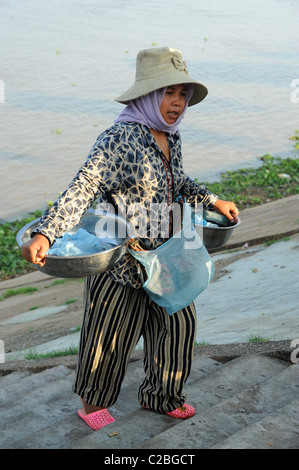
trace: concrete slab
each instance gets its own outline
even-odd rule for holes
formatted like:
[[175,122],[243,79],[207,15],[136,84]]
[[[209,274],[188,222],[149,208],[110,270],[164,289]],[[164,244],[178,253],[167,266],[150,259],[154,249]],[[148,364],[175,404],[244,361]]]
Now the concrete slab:
[[[212,344],[223,344],[237,342],[246,342],[251,334],[258,335],[272,340],[293,339],[299,337],[298,295],[299,277],[298,265],[299,259],[299,238],[297,234],[288,241],[277,242],[270,246],[260,246],[255,250],[251,250],[251,256],[239,260],[225,267],[226,273],[197,298],[195,302],[198,314],[197,342],[205,341]],[[225,256],[229,258],[230,254],[215,255],[215,260]]]
[[241,246],[247,243],[251,246],[266,240],[278,239],[288,235],[292,235],[299,231],[299,195],[294,195],[289,197],[271,202],[255,207],[245,209],[240,212],[241,224],[234,232],[225,249],[229,249],[236,246]]
[[59,313],[64,310],[69,306],[67,305],[61,305],[59,306],[50,306],[38,308],[34,310],[28,311],[8,319],[1,322],[0,325],[5,325],[9,324],[22,323],[30,322],[53,314]]
[[7,289],[12,289],[30,285],[33,285],[37,283],[45,281],[53,280],[56,278],[52,277],[52,278],[36,269],[36,270],[21,276],[16,277],[1,281],[0,284],[0,294]]
[[17,351],[10,352],[5,354],[5,362],[17,361],[25,359],[26,354],[31,351],[35,353],[44,354],[55,351],[61,351],[70,348],[74,347],[78,347],[79,344],[80,332],[75,333],[71,334],[61,337],[57,339],[40,345],[33,348]]

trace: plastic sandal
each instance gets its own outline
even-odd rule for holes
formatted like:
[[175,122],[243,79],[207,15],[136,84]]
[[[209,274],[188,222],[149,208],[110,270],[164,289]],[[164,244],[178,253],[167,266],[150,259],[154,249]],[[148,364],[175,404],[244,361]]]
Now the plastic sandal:
[[[172,417],[180,419],[186,419],[190,418],[195,414],[195,410],[191,405],[185,404],[183,406],[176,409],[170,412],[166,412],[166,414]],[[144,409],[148,409],[143,404],[142,406]]]
[[195,414],[195,410],[192,406],[185,404],[183,406],[176,409],[170,412],[167,412],[166,414],[172,417],[182,419],[186,419],[190,418]]
[[107,409],[104,409],[88,414],[85,413],[84,409],[80,409],[82,410],[78,410],[78,415],[94,430],[98,430],[103,427],[115,421],[115,420],[110,414]]

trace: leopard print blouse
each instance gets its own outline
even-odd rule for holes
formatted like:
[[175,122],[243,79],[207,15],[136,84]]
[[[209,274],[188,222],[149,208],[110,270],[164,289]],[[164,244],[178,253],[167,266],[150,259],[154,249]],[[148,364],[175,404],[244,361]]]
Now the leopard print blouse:
[[[42,217],[35,231],[46,236],[51,244],[79,222],[83,214],[95,200],[101,206],[105,204],[113,204],[119,215],[125,213],[128,221],[140,220],[140,207],[150,208],[151,213],[150,220],[161,218],[161,207],[169,208],[169,204],[181,195],[185,195],[188,203],[193,204],[201,203],[206,208],[212,209],[218,198],[204,187],[197,184],[184,173],[182,162],[181,147],[181,140],[178,132],[173,135],[167,134],[171,158],[169,164],[150,131],[146,126],[135,123],[129,123],[119,122],[105,131],[98,137],[87,158],[68,188]],[[126,253],[123,258],[107,273],[117,282],[136,288],[140,288],[144,282],[139,264],[130,254]],[[142,232],[138,239],[149,249],[154,249],[165,241],[165,236],[157,234],[154,238],[151,236],[148,212],[146,214]],[[134,224],[135,228],[138,236],[138,226]]]

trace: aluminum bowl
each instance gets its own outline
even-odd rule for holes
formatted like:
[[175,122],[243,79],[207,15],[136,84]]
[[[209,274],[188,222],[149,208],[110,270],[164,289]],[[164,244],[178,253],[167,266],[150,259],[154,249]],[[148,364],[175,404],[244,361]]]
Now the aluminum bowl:
[[[110,249],[94,254],[71,256],[62,256],[46,255],[46,264],[42,267],[36,264],[32,264],[32,266],[47,275],[66,278],[80,278],[98,274],[105,272],[118,263],[126,251],[130,238],[131,228],[128,222],[121,217],[106,213],[89,210],[82,217],[80,223],[71,229],[71,233],[75,233],[79,228],[83,228],[92,234],[95,234],[96,226],[99,222],[104,229],[107,240],[111,237],[117,241],[117,245]],[[17,234],[17,241],[20,247],[30,239],[31,234],[39,223],[40,219],[36,219],[23,227]]]
[[221,248],[225,246],[231,237],[235,228],[239,226],[241,222],[239,216],[236,223],[231,223],[228,218],[213,211],[205,210],[204,208],[202,216],[205,220],[209,222],[216,223],[219,227],[211,227],[196,225],[195,226],[196,229],[201,236],[203,236],[203,241],[206,247],[208,252],[213,253],[211,252],[217,251]]

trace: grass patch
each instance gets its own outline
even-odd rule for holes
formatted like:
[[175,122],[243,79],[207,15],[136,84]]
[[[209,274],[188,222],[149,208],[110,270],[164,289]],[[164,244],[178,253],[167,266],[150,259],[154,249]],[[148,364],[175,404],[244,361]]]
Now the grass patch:
[[45,286],[45,288],[49,288],[54,286],[56,285],[65,284],[67,281],[67,279],[63,278],[59,279],[57,279],[53,281],[48,285]]
[[56,279],[50,283],[51,284],[45,286],[45,288],[50,288],[54,286],[68,283],[79,282],[84,282],[85,279],[83,278],[59,278],[61,279]]
[[251,333],[248,338],[247,340],[249,343],[262,342],[267,342],[270,340],[267,338],[265,338],[258,334]]
[[208,345],[211,343],[204,341],[206,340],[203,340],[199,342],[195,341],[194,345],[197,346],[201,346]]
[[2,295],[2,297],[0,297],[0,300],[3,300],[10,297],[17,295],[29,295],[33,293],[34,292],[38,291],[38,289],[34,287],[20,287],[22,288],[14,289],[7,289]]
[[290,237],[286,237],[276,240],[272,240],[265,242],[265,246],[270,246],[275,243],[283,241],[289,241],[290,239]]
[[69,355],[77,355],[78,353],[78,347],[73,347],[65,348],[65,349],[57,351],[51,351],[47,353],[39,353],[31,350],[29,351],[25,354],[25,358],[26,360],[35,359],[48,358],[52,358]]
[[73,304],[71,303],[76,303],[78,299],[68,299],[70,300],[66,300],[64,303],[64,305]]

